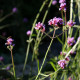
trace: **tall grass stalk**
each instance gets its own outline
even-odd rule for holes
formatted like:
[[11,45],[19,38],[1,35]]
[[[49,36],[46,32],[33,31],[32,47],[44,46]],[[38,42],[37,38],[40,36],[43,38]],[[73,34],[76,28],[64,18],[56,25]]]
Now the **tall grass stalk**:
[[[31,30],[31,34],[29,38],[29,41],[31,40],[32,36],[32,34],[34,30],[35,25],[40,15],[40,14],[42,11],[45,5],[48,0],[45,0],[40,8],[39,12],[36,17],[33,23],[32,29]],[[26,56],[23,69],[23,73],[22,78],[23,78],[26,65],[28,57],[30,47],[30,43],[32,42],[29,42],[27,48]]]
[[[70,3],[70,20],[72,20],[73,14],[73,0],[71,0]],[[69,36],[70,38],[71,28],[69,28],[68,34],[68,38]]]
[[11,50],[11,54],[12,62],[13,67],[13,71],[15,80],[16,80],[15,68],[13,57],[12,50],[12,46],[10,52]]
[[[43,32],[40,37],[40,30],[37,34],[37,35],[34,47],[33,52],[32,61],[32,63],[35,56],[35,49],[36,51],[41,41],[43,34]],[[46,18],[50,7],[52,2],[52,0],[51,0],[49,4],[48,3],[48,7],[46,11],[45,12],[42,22],[44,24]],[[36,57],[36,59],[37,59],[37,58]],[[38,69],[39,69],[39,68],[38,67]]]
[[44,64],[48,53],[52,44],[54,37],[56,29],[54,29],[53,37],[49,45],[44,58],[40,69],[35,79],[36,80],[38,79],[38,77],[40,74]]

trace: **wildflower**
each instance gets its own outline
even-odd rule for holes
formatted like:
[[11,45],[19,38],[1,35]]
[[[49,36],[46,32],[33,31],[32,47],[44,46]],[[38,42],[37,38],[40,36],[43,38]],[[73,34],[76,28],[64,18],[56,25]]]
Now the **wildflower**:
[[73,46],[76,42],[74,39],[74,37],[71,38],[69,37],[68,36],[67,43],[69,46]]
[[16,13],[18,10],[15,6],[12,10],[13,13]]
[[25,18],[24,17],[23,22],[28,22],[28,20],[29,19]]
[[60,60],[59,62],[58,60],[58,64],[63,70],[64,68],[65,67],[67,63],[66,64],[66,60]]
[[74,22],[71,20],[67,22],[67,25],[70,27],[74,26],[76,23],[77,22]]
[[57,1],[55,0],[53,0],[52,5],[56,5],[57,3]]
[[66,52],[61,53],[63,52],[61,50],[60,55],[61,55],[65,56],[66,54]]
[[59,3],[65,3],[67,1],[65,0],[59,0]]
[[61,3],[60,6],[59,10],[62,10],[66,11],[66,3]]
[[65,58],[66,61],[70,61],[70,58],[68,57]]
[[69,76],[68,80],[72,80],[71,76],[70,78]]
[[37,22],[39,23],[35,25],[35,29],[40,30],[43,32],[45,31],[45,25],[43,23]]
[[0,61],[3,61],[4,59],[1,55],[0,57]]
[[76,52],[72,51],[70,52],[71,56],[72,54],[76,54]]
[[54,18],[49,20],[48,23],[50,25],[52,25],[58,27],[62,27],[63,23],[63,19],[62,18],[58,18],[54,17]]
[[6,41],[5,45],[10,46],[14,46],[13,42],[14,40],[13,39],[9,37],[8,39],[7,37],[7,43]]
[[53,25],[53,22],[52,24],[53,20],[54,19],[50,19],[48,22],[48,25]]
[[12,67],[8,66],[7,65],[6,70],[10,70],[11,68]]
[[31,32],[29,29],[26,33],[29,37],[31,33]]

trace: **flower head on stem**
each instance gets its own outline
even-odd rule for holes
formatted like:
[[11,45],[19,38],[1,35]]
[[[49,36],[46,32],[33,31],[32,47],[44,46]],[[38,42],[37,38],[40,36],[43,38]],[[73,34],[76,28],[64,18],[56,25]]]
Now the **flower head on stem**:
[[0,57],[0,61],[3,61],[4,59],[1,55]]
[[25,33],[29,36],[31,35],[31,30],[29,30]]
[[57,1],[55,0],[53,0],[52,5],[56,5],[57,3]]
[[63,70],[64,68],[65,67],[67,63],[66,64],[66,60],[60,60],[59,62],[58,60],[58,64]]
[[13,57],[12,50],[14,46],[13,41],[14,41],[10,36],[8,39],[7,37],[7,42],[4,44],[8,46],[6,47],[10,50],[11,54],[12,61],[13,69],[14,76],[15,80],[16,80],[15,69]]
[[60,6],[59,10],[62,10],[66,11],[66,3],[61,3]]
[[44,32],[45,30],[45,25],[43,23],[39,22],[35,25],[35,29],[37,30],[41,30],[41,32]]
[[69,46],[73,46],[76,42],[74,39],[74,37],[71,38],[69,37],[68,36],[67,43]]
[[15,6],[12,10],[13,13],[17,13],[18,11],[18,10]]
[[59,3],[65,3],[67,1],[65,0],[59,0]]
[[77,22],[74,22],[71,20],[67,22],[67,25],[70,27],[74,26],[76,23]]
[[63,19],[62,18],[58,18],[54,17],[54,18],[49,20],[48,23],[50,25],[58,27],[62,27],[63,25]]

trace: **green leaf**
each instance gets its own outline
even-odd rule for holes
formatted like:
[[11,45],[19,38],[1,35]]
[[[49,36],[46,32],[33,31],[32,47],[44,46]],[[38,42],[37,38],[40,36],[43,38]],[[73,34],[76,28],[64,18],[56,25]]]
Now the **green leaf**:
[[30,35],[33,37],[34,37],[38,36],[35,34]]
[[38,71],[39,73],[39,60],[37,60]]
[[59,37],[57,37],[58,41],[63,45],[63,43]]
[[54,63],[50,61],[51,62],[49,62],[55,71],[56,71],[55,64]]

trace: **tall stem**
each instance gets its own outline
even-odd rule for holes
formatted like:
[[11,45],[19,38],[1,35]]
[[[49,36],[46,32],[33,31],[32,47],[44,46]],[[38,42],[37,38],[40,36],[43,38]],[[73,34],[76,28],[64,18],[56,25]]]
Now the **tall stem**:
[[55,32],[55,28],[54,30],[53,37],[50,43],[50,45],[49,45],[44,58],[43,61],[43,62],[39,71],[35,79],[36,80],[38,79],[38,77],[40,74],[44,64],[48,53],[52,44],[54,38]]
[[[37,21],[41,12],[43,9],[45,5],[48,0],[45,0],[42,5],[39,11],[39,12],[36,17],[33,23],[33,26],[31,30],[31,34],[29,38],[29,40],[31,40],[33,31],[34,31],[35,24]],[[22,77],[23,78],[26,65],[28,57],[30,47],[30,43],[29,41],[27,49],[26,56],[24,64]]]
[[[73,14],[73,0],[71,0],[70,5],[70,20],[72,20]],[[71,28],[69,28],[68,34],[68,38],[69,36],[70,38]]]
[[65,13],[65,26],[67,23],[66,19],[67,21],[66,16],[66,11]]
[[12,60],[13,70],[15,80],[16,80],[15,68],[14,63],[12,51],[12,47],[11,49],[11,56]]

